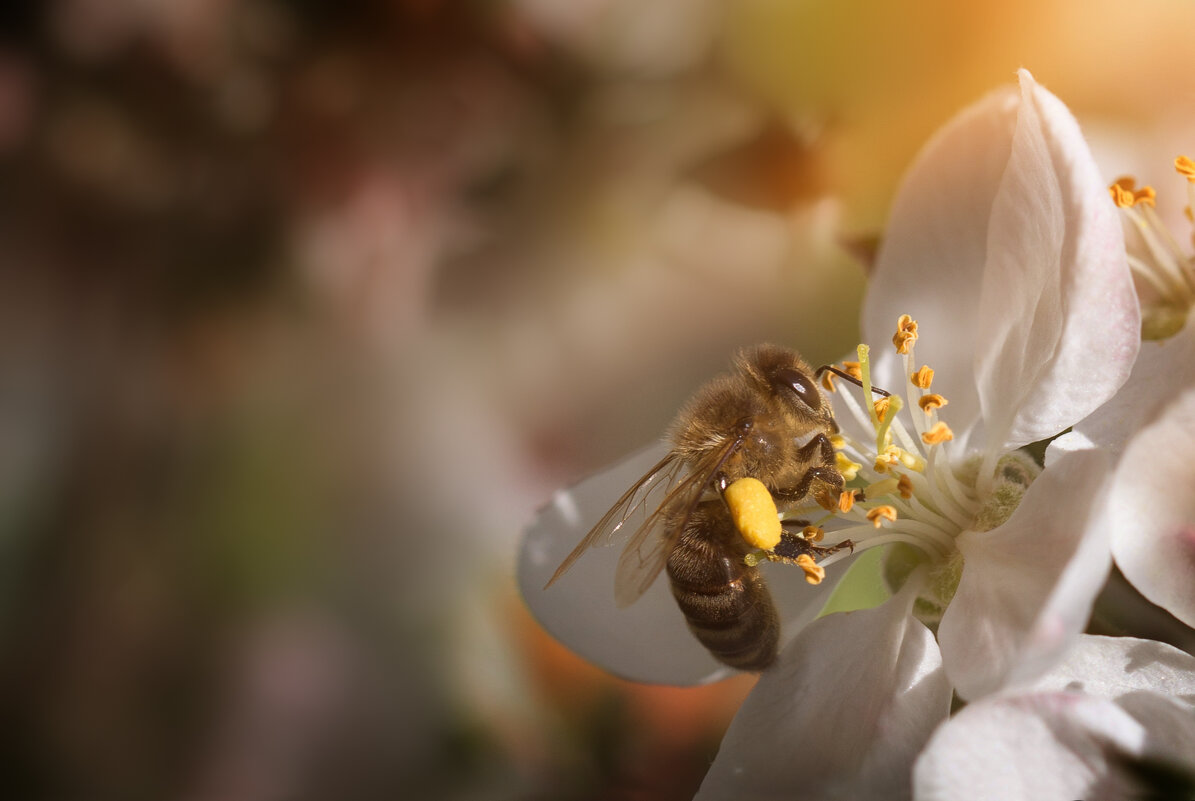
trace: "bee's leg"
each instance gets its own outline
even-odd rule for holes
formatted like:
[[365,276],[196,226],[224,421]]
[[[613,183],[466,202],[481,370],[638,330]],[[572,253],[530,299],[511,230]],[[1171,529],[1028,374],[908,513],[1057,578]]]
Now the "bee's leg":
[[812,495],[819,505],[828,510],[835,508],[845,483],[843,478],[836,466],[835,451],[828,437],[822,433],[818,433],[796,453],[801,459],[812,464],[793,490],[802,497],[810,493],[812,487]]
[[811,494],[815,501],[825,510],[833,510],[837,508],[838,501],[845,485],[842,475],[834,466],[816,465],[809,468],[794,487],[779,489],[773,492],[778,504],[795,504]]
[[813,544],[801,534],[785,529],[781,535],[781,541],[767,557],[773,561],[779,561],[793,564],[800,555],[807,555],[814,558],[827,556],[848,548],[853,552],[854,544],[850,539],[828,546],[821,546]]

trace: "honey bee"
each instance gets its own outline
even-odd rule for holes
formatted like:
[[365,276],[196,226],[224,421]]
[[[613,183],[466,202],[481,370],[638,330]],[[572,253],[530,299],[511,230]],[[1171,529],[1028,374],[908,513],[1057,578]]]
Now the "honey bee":
[[[833,366],[814,371],[795,351],[772,345],[763,345],[737,353],[731,371],[702,386],[680,411],[669,429],[670,452],[627,490],[563,561],[544,589],[561,577],[591,546],[615,544],[629,535],[615,573],[615,601],[620,608],[634,603],[666,568],[673,594],[693,634],[714,658],[736,669],[760,671],[775,661],[779,640],[779,619],[761,571],[745,558],[754,549],[742,536],[723,495],[738,479],[759,479],[780,511],[789,511],[812,499],[827,510],[834,507],[845,485],[829,438],[838,431],[831,409],[816,380],[827,370],[854,381]],[[811,545],[800,532],[807,521],[784,521],[779,541],[765,556],[787,562],[803,554],[827,554],[851,545],[847,542],[827,547]]]

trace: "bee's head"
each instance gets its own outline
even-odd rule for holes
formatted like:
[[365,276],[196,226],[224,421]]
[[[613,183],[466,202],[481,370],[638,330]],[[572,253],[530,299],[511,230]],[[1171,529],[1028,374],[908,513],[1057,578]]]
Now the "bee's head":
[[735,361],[736,367],[758,390],[774,399],[781,409],[806,425],[832,433],[838,430],[833,418],[831,405],[820,389],[813,370],[795,351],[775,345],[765,344],[740,352]]

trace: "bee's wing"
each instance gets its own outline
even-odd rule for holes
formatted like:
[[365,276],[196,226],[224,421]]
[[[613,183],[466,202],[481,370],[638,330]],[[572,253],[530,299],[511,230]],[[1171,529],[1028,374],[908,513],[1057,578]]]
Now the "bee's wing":
[[691,514],[710,485],[715,474],[741,442],[741,438],[728,438],[724,443],[705,454],[681,480],[672,487],[630,539],[620,557],[615,578],[615,599],[617,607],[624,608],[635,602],[657,578]]
[[571,568],[580,556],[592,546],[615,544],[633,532],[639,533],[667,498],[682,472],[685,463],[671,450],[631,486],[603,516],[559,566],[544,588],[549,587]]

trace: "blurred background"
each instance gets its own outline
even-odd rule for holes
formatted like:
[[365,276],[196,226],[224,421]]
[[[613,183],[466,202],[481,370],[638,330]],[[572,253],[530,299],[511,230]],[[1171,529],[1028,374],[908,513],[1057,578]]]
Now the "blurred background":
[[865,272],[898,178],[922,142],[955,111],[1027,67],[1077,113],[1111,179],[1133,170],[1181,212],[1173,156],[1195,150],[1195,4],[1179,0],[1006,0],[996,3],[757,0],[375,0],[350,4],[318,0],[17,0],[0,11],[0,768],[4,797],[27,799],[689,799],[751,678],[695,689],[631,686],[585,664],[542,634],[516,595],[511,572],[521,529],[552,491],[657,438],[680,402],[739,346],[767,339],[798,347],[816,364],[853,348]]

